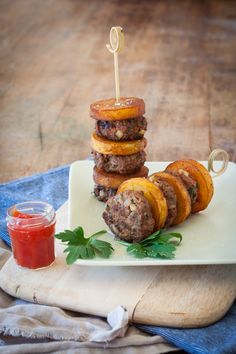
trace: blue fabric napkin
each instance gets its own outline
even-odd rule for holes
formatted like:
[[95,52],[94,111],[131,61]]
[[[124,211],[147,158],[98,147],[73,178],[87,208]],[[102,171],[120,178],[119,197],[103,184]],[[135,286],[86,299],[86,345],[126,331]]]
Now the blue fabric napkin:
[[188,353],[195,354],[236,354],[236,302],[223,319],[210,326],[196,329],[177,329],[144,325],[137,325],[138,328],[153,335],[160,335],[169,342],[184,350]]
[[[7,208],[17,203],[30,200],[39,200],[46,201],[51,204],[57,209],[68,199],[68,182],[69,166],[65,166],[54,169],[47,172],[5,183],[0,186],[0,236],[10,247],[10,240],[7,233],[5,217]],[[168,341],[189,353],[196,354],[236,354],[236,304],[234,304],[226,316],[220,321],[210,326],[198,329],[177,329],[144,325],[137,325],[138,328],[153,335],[159,334]]]
[[8,208],[17,203],[28,201],[38,200],[47,202],[52,205],[56,211],[68,198],[68,186],[69,166],[65,166],[63,167],[55,168],[45,173],[37,174],[32,176],[19,179],[9,182],[0,185],[0,236],[10,247],[11,244],[9,236],[7,232],[6,223],[6,214]]

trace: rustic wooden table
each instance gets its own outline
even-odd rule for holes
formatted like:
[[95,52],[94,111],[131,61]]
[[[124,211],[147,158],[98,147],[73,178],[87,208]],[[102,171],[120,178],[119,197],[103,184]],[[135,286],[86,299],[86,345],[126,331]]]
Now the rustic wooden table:
[[1,79],[0,94],[0,172],[1,182],[86,158],[90,152],[89,138],[93,127],[93,121],[89,117],[89,104],[95,100],[114,96],[113,59],[105,47],[109,39],[109,30],[112,25],[120,25],[124,28],[126,39],[125,51],[120,57],[121,94],[142,97],[146,103],[146,116],[148,120],[148,160],[172,160],[185,157],[191,157],[197,159],[206,159],[211,149],[218,147],[226,149],[229,153],[231,160],[236,160],[236,10],[236,1],[147,1],[133,0],[125,1],[93,0],[89,1],[55,0],[42,1],[38,0],[0,0],[0,26],[1,32],[0,63]]

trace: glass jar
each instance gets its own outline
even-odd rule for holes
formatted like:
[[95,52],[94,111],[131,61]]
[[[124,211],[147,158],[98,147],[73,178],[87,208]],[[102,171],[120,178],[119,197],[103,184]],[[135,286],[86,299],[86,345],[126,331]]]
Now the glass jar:
[[53,207],[47,203],[39,201],[32,201],[30,202],[25,202],[17,204],[9,208],[7,212],[7,227],[11,240],[13,255],[18,265],[32,269],[36,269],[46,267],[52,264],[55,260],[54,245],[55,226],[56,220],[56,215]]

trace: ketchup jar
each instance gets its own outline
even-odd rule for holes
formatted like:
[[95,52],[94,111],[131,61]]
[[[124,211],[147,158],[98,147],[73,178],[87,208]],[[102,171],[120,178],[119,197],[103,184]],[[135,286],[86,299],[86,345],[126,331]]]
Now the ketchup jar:
[[55,261],[54,244],[55,226],[56,220],[54,208],[47,203],[39,201],[33,201],[31,202],[26,202],[15,205],[8,209],[7,214],[7,227],[11,240],[13,255],[18,265],[32,269],[37,269],[49,266]]

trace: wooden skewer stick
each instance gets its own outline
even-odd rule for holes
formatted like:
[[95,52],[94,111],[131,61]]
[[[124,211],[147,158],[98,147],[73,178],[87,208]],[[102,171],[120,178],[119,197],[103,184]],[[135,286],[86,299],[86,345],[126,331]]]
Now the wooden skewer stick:
[[115,77],[115,84],[116,98],[116,102],[118,103],[120,99],[120,91],[119,76],[118,59],[118,53],[116,52],[114,52],[114,61]]
[[116,26],[118,27],[112,27],[110,31],[110,44],[106,44],[107,49],[114,55],[114,61],[115,81],[116,100],[116,104],[119,104],[120,96],[119,72],[118,61],[118,53],[119,53],[123,50],[124,44],[124,36],[122,27]]

